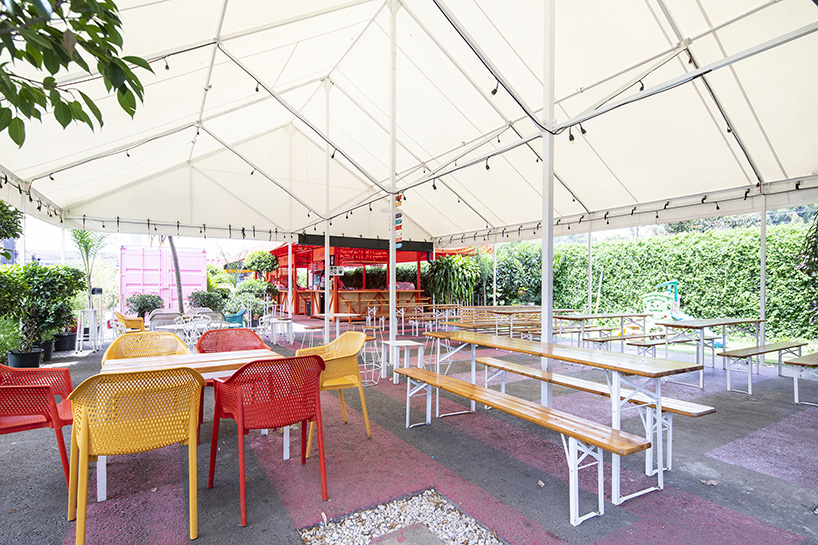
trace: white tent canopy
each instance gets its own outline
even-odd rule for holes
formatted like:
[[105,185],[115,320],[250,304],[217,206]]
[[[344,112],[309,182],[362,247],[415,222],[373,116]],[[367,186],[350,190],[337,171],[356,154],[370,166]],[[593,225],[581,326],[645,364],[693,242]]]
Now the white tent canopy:
[[[145,101],[132,121],[105,91],[100,78],[69,74],[60,81],[95,98],[106,120],[101,131],[73,125],[64,131],[51,116],[27,125],[27,142],[19,151],[5,135],[0,140],[0,168],[9,181],[0,190],[1,198],[51,222],[96,230],[287,241],[296,233],[322,233],[328,216],[331,235],[388,237],[390,184],[390,27],[388,6],[380,1],[120,0],[126,53],[149,59],[156,74],[137,71],[146,87]],[[811,0],[629,0],[602,2],[557,2],[555,78],[555,234],[610,228],[760,210],[762,194],[770,208],[818,202],[818,8]],[[397,17],[397,192],[404,194],[403,239],[434,241],[438,246],[538,237],[542,228],[542,146],[544,2],[476,0],[402,0]]]

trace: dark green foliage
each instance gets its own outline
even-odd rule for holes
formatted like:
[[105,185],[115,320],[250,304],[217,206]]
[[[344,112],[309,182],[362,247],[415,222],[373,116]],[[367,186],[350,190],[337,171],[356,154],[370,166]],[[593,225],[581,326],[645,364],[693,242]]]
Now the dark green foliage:
[[156,309],[164,308],[164,302],[160,296],[156,294],[134,294],[126,299],[125,304],[130,313],[134,314],[141,318],[143,318],[152,311]]
[[[92,115],[100,127],[103,122],[101,112],[91,98],[77,89],[58,85],[55,76],[66,71],[80,69],[90,74],[94,70],[100,74],[107,91],[116,93],[120,107],[133,118],[136,108],[136,99],[143,100],[144,88],[131,69],[137,67],[153,72],[144,58],[120,55],[123,44],[120,32],[121,24],[116,5],[110,0],[70,0],[58,2],[41,2],[37,0],[10,0],[0,6],[0,57],[16,61],[0,63],[0,94],[4,99],[0,104],[0,132],[7,130],[10,137],[20,147],[25,141],[25,120],[41,120],[42,114],[52,110],[56,119],[64,128],[73,121],[85,123],[93,129]],[[16,66],[25,63],[46,74],[41,80],[25,77],[15,72]],[[46,12],[42,4],[53,6],[53,13]]]
[[214,311],[223,312],[229,294],[229,290],[219,289],[211,291],[193,291],[188,297],[188,302],[191,307],[204,307],[209,308]]
[[69,300],[85,288],[84,276],[83,272],[72,267],[60,266],[40,266],[36,261],[21,265],[12,265],[0,269],[0,315],[12,320],[18,320],[20,330],[19,349],[28,352],[34,344],[39,344],[51,333],[68,326],[73,317]]
[[[396,282],[410,282],[415,285],[415,289],[423,289],[424,293],[428,293],[428,280],[429,264],[426,262],[421,262],[421,288],[417,287],[417,267],[415,263],[397,265],[396,270]],[[367,266],[366,281],[367,289],[386,289],[387,284],[386,267],[380,266]],[[347,288],[357,289],[361,289],[363,285],[363,268],[346,269],[340,278]]]
[[526,303],[541,304],[541,245],[536,242],[527,241],[514,244],[505,244],[497,247],[498,258],[497,275],[498,304],[508,305]]
[[[621,239],[598,242],[593,245],[594,264],[593,295],[596,304],[599,275],[603,276],[599,305],[599,311],[641,310],[641,295],[653,290],[654,285],[671,280],[678,280],[682,311],[697,318],[734,317],[758,317],[760,310],[760,235],[757,227],[696,233],[687,233],[642,239]],[[767,334],[772,337],[815,338],[818,328],[809,324],[809,310],[818,286],[816,279],[800,274],[796,268],[805,230],[804,225],[781,225],[767,228]],[[554,307],[587,309],[587,246],[580,244],[555,246]]]
[[479,266],[473,258],[456,255],[433,261],[431,267],[429,277],[429,290],[437,303],[446,303],[467,302],[472,298],[479,276]]
[[273,272],[274,270],[278,268],[278,258],[267,251],[262,250],[258,250],[248,254],[244,261],[244,268],[255,271],[261,279],[265,278],[267,273]]
[[[0,240],[5,239],[16,239],[22,234],[21,221],[23,217],[23,212],[4,202],[0,201]],[[0,255],[7,259],[11,259],[11,252],[0,248]]]

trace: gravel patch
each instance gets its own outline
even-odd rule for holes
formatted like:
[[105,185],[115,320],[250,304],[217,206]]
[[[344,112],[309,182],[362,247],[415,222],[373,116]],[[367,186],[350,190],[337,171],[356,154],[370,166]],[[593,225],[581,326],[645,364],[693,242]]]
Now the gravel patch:
[[333,520],[300,530],[303,541],[309,545],[367,545],[375,538],[418,523],[425,525],[442,543],[454,545],[501,545],[505,543],[495,536],[493,532],[478,523],[475,519],[464,513],[453,503],[434,489],[430,489],[416,495],[395,500],[372,508],[347,515],[340,519]]

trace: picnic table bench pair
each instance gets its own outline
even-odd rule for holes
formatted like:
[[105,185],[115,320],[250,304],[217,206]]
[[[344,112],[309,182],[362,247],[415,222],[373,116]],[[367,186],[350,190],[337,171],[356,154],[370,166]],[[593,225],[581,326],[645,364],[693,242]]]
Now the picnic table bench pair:
[[[426,423],[431,423],[432,387],[466,397],[471,401],[470,413],[476,410],[477,402],[525,419],[561,433],[570,470],[569,485],[570,520],[575,526],[589,517],[602,514],[602,450],[612,452],[612,502],[617,505],[629,499],[663,487],[663,473],[670,465],[665,459],[663,435],[668,432],[668,442],[672,437],[672,418],[664,408],[661,393],[661,379],[670,375],[699,370],[699,365],[672,362],[630,355],[606,354],[593,350],[462,331],[426,333],[437,340],[437,369],[452,353],[440,356],[441,340],[462,343],[455,351],[471,345],[471,384],[424,369],[397,369],[398,374],[407,376],[407,426],[412,426],[409,415],[411,397],[426,393]],[[478,345],[582,364],[605,370],[608,376],[608,386],[593,387],[597,393],[607,389],[612,402],[612,423],[610,427],[550,408],[550,389],[554,379],[546,383],[548,394],[544,404],[523,400],[476,384],[476,349]],[[646,474],[657,476],[657,485],[623,496],[620,490],[620,456],[646,450],[651,460],[646,462]],[[599,494],[597,511],[579,515],[577,476],[579,469],[597,465]],[[645,422],[646,438],[620,431],[621,408],[630,403],[647,406]],[[695,414],[708,414],[713,408],[682,408],[677,405],[672,410]],[[620,383],[628,385],[630,389],[621,389]],[[652,465],[655,454],[657,462],[655,470]]]

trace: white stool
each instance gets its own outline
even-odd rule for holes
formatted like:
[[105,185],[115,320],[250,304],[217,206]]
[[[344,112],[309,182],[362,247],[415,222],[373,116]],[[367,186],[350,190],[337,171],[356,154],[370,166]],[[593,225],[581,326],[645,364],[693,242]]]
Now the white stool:
[[304,332],[302,338],[301,344],[305,346],[313,347],[314,341],[314,333],[317,331],[323,331],[323,326],[317,326],[313,325],[311,326],[305,326]]
[[399,378],[395,371],[400,365],[400,348],[404,349],[404,367],[410,367],[410,348],[417,348],[418,352],[417,357],[417,366],[420,368],[425,368],[423,355],[424,351],[424,344],[419,342],[404,340],[388,341],[382,341],[382,355],[381,378],[385,378],[387,363],[391,363],[393,367],[393,384],[399,384]]
[[[99,325],[97,321],[96,309],[84,309],[80,311],[78,323],[78,329],[76,341],[75,352],[79,352],[83,350],[86,342],[90,344],[91,350],[94,352],[100,348],[100,340],[98,335],[99,331]],[[88,333],[84,333],[87,327]]]
[[379,326],[363,326],[363,331],[368,338],[361,353],[363,363],[361,367],[362,382],[365,386],[377,384],[379,380],[383,366],[381,358],[381,353],[378,346],[382,341],[382,328]]

